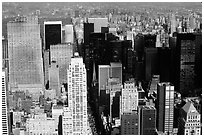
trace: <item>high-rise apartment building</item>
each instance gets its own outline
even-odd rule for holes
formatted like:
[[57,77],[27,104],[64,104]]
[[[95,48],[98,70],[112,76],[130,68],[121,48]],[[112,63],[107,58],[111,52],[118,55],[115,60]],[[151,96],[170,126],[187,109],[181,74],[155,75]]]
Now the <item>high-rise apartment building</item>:
[[128,80],[130,81],[126,81],[124,84],[122,91],[122,95],[121,99],[122,97],[121,108],[121,114],[125,113],[126,112],[131,113],[132,111],[136,111],[138,106],[138,94],[137,87],[134,80]]
[[2,130],[2,135],[7,135],[9,134],[8,123],[8,119],[7,104],[7,95],[6,91],[7,93],[6,84],[6,78],[5,71],[2,71],[1,73],[2,81],[2,85],[1,83],[2,87],[1,86],[2,90],[1,95],[2,100],[1,98],[2,102],[1,103],[2,108],[1,106],[2,110],[2,115],[1,113],[2,117],[1,117],[2,119],[2,127],[1,132]]
[[35,85],[35,87],[43,88],[42,87],[44,82],[43,81],[43,67],[42,52],[42,48],[40,34],[40,26],[38,23],[38,18],[35,16],[30,16],[26,17],[17,17],[16,20],[8,23],[7,22],[8,40],[9,64],[9,79],[10,87],[12,88],[17,87],[20,85],[24,85],[24,87],[30,87],[31,85]]
[[76,52],[73,58],[71,58],[71,63],[67,71],[68,92],[68,108],[72,110],[71,111],[72,120],[73,128],[70,130],[73,130],[73,132],[69,134],[78,135],[86,135],[87,133],[87,124],[88,120],[87,111],[87,84],[85,64],[83,62],[83,58],[78,56],[80,55]]
[[162,82],[164,83],[158,83],[157,90],[157,123],[157,130],[162,132],[166,134],[171,134],[173,131],[173,125],[174,107],[174,86],[167,82]]
[[156,131],[156,108],[153,106],[140,106],[139,109],[139,134],[142,135],[155,135]]
[[56,61],[57,65],[58,63],[59,69],[59,78],[60,84],[66,83],[67,81],[67,70],[69,65],[71,61],[71,57],[73,56],[73,44],[67,43],[63,44],[51,45],[50,48],[50,53],[51,61]]
[[50,49],[50,45],[53,45],[60,44],[62,39],[62,21],[46,21],[48,22],[44,22],[44,41],[45,47],[43,48],[47,49],[45,50]]
[[201,125],[201,116],[198,112],[194,106],[192,102],[187,102],[182,108],[180,111],[180,117],[178,119],[178,134],[181,135],[200,135],[202,134]]

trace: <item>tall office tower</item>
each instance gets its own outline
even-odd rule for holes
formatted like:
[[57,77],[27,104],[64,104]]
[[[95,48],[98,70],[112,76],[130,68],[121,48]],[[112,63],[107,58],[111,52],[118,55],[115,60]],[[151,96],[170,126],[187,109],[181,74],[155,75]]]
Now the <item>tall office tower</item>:
[[90,35],[93,31],[94,33],[94,23],[84,23],[84,32],[83,30],[84,34],[84,43],[85,45],[89,45],[90,41]]
[[171,19],[171,34],[172,36],[175,31],[176,33],[176,26],[177,28],[176,23],[176,19],[175,14],[172,14]]
[[59,97],[61,96],[61,92],[60,90],[61,86],[60,88],[59,73],[59,68],[58,64],[54,61],[53,60],[49,69],[48,68],[49,74],[49,87],[50,89],[54,89],[56,93],[56,96]]
[[157,92],[157,130],[162,132],[166,134],[171,134],[173,131],[173,125],[174,107],[174,86],[170,85],[170,83],[165,82],[163,83],[158,83]]
[[180,117],[178,119],[178,135],[200,135],[202,134],[201,125],[201,116],[197,111],[192,102],[187,102],[182,108],[180,111]]
[[67,83],[67,70],[69,65],[71,61],[71,57],[73,56],[73,44],[67,43],[63,44],[51,45],[50,47],[50,51],[51,61],[56,61],[56,62],[59,66],[59,76],[60,84]]
[[100,95],[101,90],[106,90],[106,83],[108,79],[110,76],[110,66],[108,65],[98,65],[98,78],[99,88],[99,92],[98,90],[99,94],[97,95],[101,96]]
[[76,52],[73,58],[71,58],[71,63],[67,71],[68,93],[68,106],[71,110],[71,112],[73,119],[72,121],[73,125],[73,135],[86,135],[87,133],[87,124],[88,120],[87,111],[87,91],[86,76],[86,72],[85,65],[83,62],[83,58],[78,56],[80,55]]
[[2,40],[2,68],[8,68],[9,66],[8,52],[8,40],[3,37]]
[[113,118],[119,118],[120,116],[120,97],[122,88],[122,84],[119,78],[116,78],[112,77],[107,80],[106,93],[107,94],[110,96],[110,100],[109,98],[110,103],[108,104],[111,105],[106,107],[110,108],[110,116],[111,120]]
[[64,26],[65,32],[65,43],[74,43],[74,34],[73,25],[69,24],[71,25],[66,25]]
[[51,118],[47,117],[45,113],[41,113],[43,114],[34,115],[34,117],[32,118],[28,118],[26,121],[26,131],[28,135],[58,135],[58,133],[59,132],[55,131],[55,125],[54,125],[55,123],[54,118]]
[[8,37],[8,41],[9,63],[9,79],[10,87],[12,88],[20,86],[18,85],[23,85],[23,87],[33,87],[33,85],[36,89],[37,87],[42,89],[43,85],[43,67],[42,52],[42,48],[40,34],[40,26],[38,23],[38,19],[35,15],[30,17],[17,17],[16,20],[11,22],[7,23]]
[[197,46],[201,46],[200,45],[196,45],[195,35],[191,33],[186,33],[188,34],[183,33],[177,35],[177,40],[176,53],[177,51],[176,60],[176,73],[175,78],[176,76],[175,84],[177,92],[178,90],[182,95],[183,96],[189,96],[193,93],[195,86],[195,50]]
[[139,120],[137,112],[133,112],[131,113],[126,113],[122,114],[121,119],[121,135],[138,135],[139,129],[138,131],[139,124],[138,120],[139,122]]
[[156,108],[153,106],[140,106],[139,109],[139,134],[142,135],[155,135],[156,131]]
[[5,71],[3,71],[1,72],[2,82],[2,90],[1,94],[2,100],[1,99],[2,103],[1,101],[2,109],[2,115],[1,113],[2,117],[2,127],[1,132],[2,130],[2,135],[7,135],[9,134],[8,123],[8,119],[7,104],[7,95],[6,91],[7,93],[6,84],[6,77],[5,73],[6,75]]
[[154,75],[158,74],[158,54],[157,56],[158,52],[158,49],[156,48],[145,48],[145,58],[144,56],[145,62],[145,80],[148,81],[151,79],[152,75]]
[[119,78],[119,80],[122,84],[122,64],[121,63],[111,62],[110,65],[110,77]]
[[50,45],[55,45],[61,43],[62,37],[62,21],[46,21],[48,22],[44,22],[44,41],[45,47],[43,48],[47,49],[45,50],[50,49]]
[[137,110],[138,104],[138,94],[136,84],[134,80],[128,80],[130,81],[126,81],[124,84],[122,91],[122,95],[121,99],[122,97],[121,106],[121,114],[125,113],[126,112],[130,113],[131,112]]
[[171,80],[171,76],[172,72],[171,74],[172,68],[170,67],[174,66],[172,64],[172,49],[167,47],[161,47],[163,48],[158,48],[158,63],[159,67],[158,68],[160,77],[160,81],[162,82],[166,82]]
[[101,30],[101,27],[107,27],[108,25],[108,18],[88,18],[88,22],[90,23],[94,23],[94,32],[99,32],[100,34]]
[[152,78],[149,91],[150,94],[157,93],[157,84],[160,83],[160,75],[153,75]]
[[202,33],[197,33],[195,34],[194,34],[196,38],[195,39],[196,46],[195,49],[195,75],[196,73],[195,80],[195,88],[202,88],[202,68],[201,70],[202,66]]

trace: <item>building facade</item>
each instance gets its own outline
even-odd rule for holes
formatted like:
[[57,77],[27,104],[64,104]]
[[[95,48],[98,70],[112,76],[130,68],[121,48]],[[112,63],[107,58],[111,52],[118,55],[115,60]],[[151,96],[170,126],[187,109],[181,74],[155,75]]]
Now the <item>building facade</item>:
[[53,61],[51,64],[51,67],[48,69],[49,73],[49,87],[50,89],[54,89],[56,93],[57,98],[58,97],[62,96],[61,95],[60,87],[61,89],[60,85],[59,74],[59,67],[56,62]]
[[26,131],[28,134],[29,135],[58,135],[58,133],[59,132],[55,131],[55,122],[54,118],[48,118],[44,112],[43,114],[39,114],[34,116],[34,118],[28,118],[26,122]]
[[73,132],[70,134],[77,135],[86,135],[87,133],[87,124],[88,120],[87,111],[87,93],[86,72],[85,65],[83,62],[83,58],[78,56],[80,55],[76,52],[73,58],[71,58],[71,63],[67,71],[68,92],[68,105],[69,109],[71,109],[72,120],[73,128]]
[[2,127],[1,132],[2,130],[2,135],[7,135],[9,134],[8,127],[8,119],[7,104],[7,95],[6,91],[7,93],[6,84],[5,71],[3,71],[1,72],[2,82],[2,90],[1,94],[2,100],[1,104],[2,108],[2,115],[1,113],[2,117]]
[[158,83],[157,90],[157,123],[157,130],[162,132],[166,134],[171,134],[173,131],[173,125],[174,107],[174,86],[170,85],[170,83],[166,82],[162,82],[164,83]]
[[69,43],[70,44],[66,43],[65,44],[61,44],[53,45],[50,46],[50,51],[51,61],[56,61],[57,65],[58,63],[59,69],[59,80],[60,84],[66,83],[67,81],[67,71],[68,67],[71,62],[71,58],[73,55],[73,45]]
[[62,39],[62,21],[46,21],[48,22],[44,22],[44,42],[45,46],[44,49],[50,49],[50,45],[53,45],[60,44]]
[[180,117],[178,119],[178,134],[181,135],[200,135],[202,134],[201,125],[201,116],[198,112],[194,106],[192,102],[187,102],[182,108],[180,112]]
[[121,135],[138,135],[138,125],[139,127],[138,120],[138,114],[136,113],[124,113],[121,117]]
[[122,95],[121,99],[122,97],[121,108],[121,114],[125,113],[123,112],[127,112],[131,113],[133,111],[137,110],[138,104],[138,95],[137,88],[135,84],[135,81],[126,81],[124,84],[122,91]]
[[26,17],[17,17],[15,21],[9,22],[7,23],[8,39],[9,64],[9,79],[10,87],[12,88],[17,87],[22,84],[25,85],[30,85],[37,84],[41,89],[44,83],[43,80],[43,67],[42,52],[42,48],[40,34],[40,26],[38,23],[38,18],[34,16],[30,16]]
[[156,108],[153,106],[140,106],[139,111],[139,134],[142,135],[155,135],[156,131]]

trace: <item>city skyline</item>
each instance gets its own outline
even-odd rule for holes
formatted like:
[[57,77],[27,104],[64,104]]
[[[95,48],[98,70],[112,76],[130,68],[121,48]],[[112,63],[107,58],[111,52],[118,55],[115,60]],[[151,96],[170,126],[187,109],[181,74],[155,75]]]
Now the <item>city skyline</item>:
[[2,100],[1,104],[2,110],[2,134],[13,135],[202,135],[202,10],[202,2],[136,2],[129,2],[15,2],[2,2],[2,93]]

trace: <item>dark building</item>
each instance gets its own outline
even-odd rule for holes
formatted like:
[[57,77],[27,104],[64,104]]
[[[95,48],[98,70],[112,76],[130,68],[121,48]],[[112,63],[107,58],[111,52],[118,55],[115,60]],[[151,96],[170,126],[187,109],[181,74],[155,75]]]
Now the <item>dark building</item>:
[[142,135],[155,135],[156,129],[156,108],[153,106],[140,106],[139,109],[139,131],[140,129],[139,134]]
[[152,35],[148,34],[149,35],[144,35],[144,46],[147,48],[155,48],[156,46],[156,35]]
[[101,33],[109,33],[109,28],[107,27],[101,27]]
[[202,34],[200,33],[196,33],[198,34],[194,34],[196,38],[195,39],[196,46],[195,49],[195,75],[196,73],[195,80],[195,88],[202,88]]
[[134,113],[126,113],[122,115],[121,116],[121,135],[138,135],[138,114],[133,112]]
[[150,81],[152,77],[152,75],[154,75],[158,74],[158,67],[159,69],[158,64],[158,49],[156,48],[145,48],[145,54],[144,58],[145,66],[145,79],[146,81]]
[[[195,75],[196,53],[196,48],[198,45],[198,47],[202,45],[200,44],[197,45],[196,41],[196,36],[192,33],[179,33],[177,36],[176,56],[176,63],[175,67],[176,67],[175,73],[176,71],[175,78],[176,76],[175,81],[174,83],[177,91],[179,91],[182,95],[183,96],[190,96],[194,94],[192,94],[195,88],[195,81],[196,73]],[[202,52],[198,50],[200,52],[200,53]]]
[[144,35],[140,34],[138,34],[134,39],[134,50],[136,51],[137,55],[138,61],[142,61],[142,59],[144,55]]
[[50,49],[50,45],[55,45],[61,43],[62,35],[61,37],[62,33],[61,28],[62,27],[62,23],[57,21],[58,22],[53,22],[53,21],[51,22],[44,22],[45,39],[45,47],[46,51],[48,49]]
[[90,35],[93,31],[94,33],[94,23],[84,23],[84,43],[85,45],[89,45],[90,41]]
[[171,70],[172,70],[171,66],[174,66],[170,64],[172,64],[171,55],[172,55],[171,53],[171,49],[166,47],[167,48],[158,48],[158,62],[159,68],[160,82],[168,82],[172,79],[170,78],[171,76]]
[[120,102],[121,92],[116,92],[115,95],[115,97],[113,97],[112,108],[111,106],[112,112],[111,110],[112,114],[112,118],[119,118],[120,116]]

